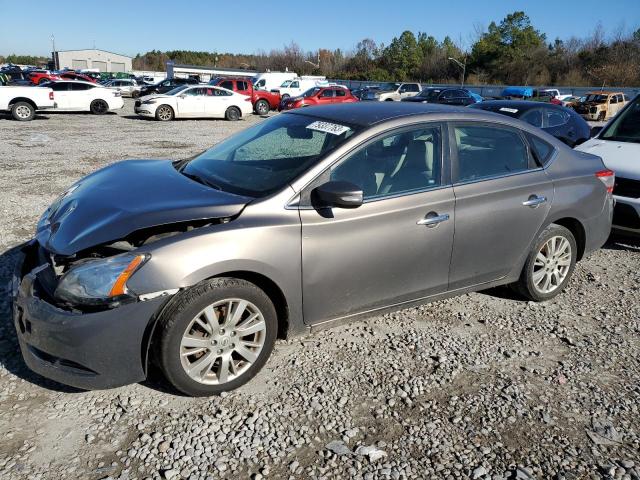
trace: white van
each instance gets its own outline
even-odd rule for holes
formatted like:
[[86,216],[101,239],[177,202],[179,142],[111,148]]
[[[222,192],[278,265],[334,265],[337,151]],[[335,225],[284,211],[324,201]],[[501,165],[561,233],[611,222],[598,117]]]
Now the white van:
[[277,91],[283,100],[290,97],[295,97],[301,95],[308,90],[317,86],[328,86],[329,84],[325,76],[301,76],[303,77],[295,78],[290,81],[286,81],[276,89],[272,89],[272,91]]
[[638,160],[640,156],[640,94],[630,102],[611,120],[604,127],[595,137],[580,145],[575,149],[600,156],[606,167],[615,172],[615,184],[613,190],[613,195],[616,201],[612,225],[615,230],[633,234],[640,234],[640,164]]
[[256,75],[254,78],[253,83],[254,89],[271,91],[281,86],[283,82],[297,78],[297,74],[294,72],[267,72]]

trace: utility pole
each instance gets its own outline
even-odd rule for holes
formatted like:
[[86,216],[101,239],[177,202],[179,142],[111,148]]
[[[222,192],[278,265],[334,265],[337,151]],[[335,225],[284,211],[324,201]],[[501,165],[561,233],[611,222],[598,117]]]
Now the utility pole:
[[461,87],[464,87],[465,76],[466,72],[466,62],[467,58],[465,55],[464,59],[464,63],[463,63],[456,59],[452,57],[447,58],[450,59],[448,60],[455,62],[462,70],[462,76]]
[[55,39],[54,34],[51,34],[52,50],[53,61],[54,65],[54,69],[57,70],[57,63],[55,43]]

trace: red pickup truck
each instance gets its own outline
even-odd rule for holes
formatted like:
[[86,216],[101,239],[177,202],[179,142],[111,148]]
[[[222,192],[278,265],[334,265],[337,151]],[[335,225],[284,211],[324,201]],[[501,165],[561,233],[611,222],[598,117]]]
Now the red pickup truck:
[[223,77],[212,79],[208,85],[216,86],[230,90],[251,97],[254,112],[259,115],[264,115],[268,114],[270,110],[278,109],[281,99],[280,94],[262,90],[255,90],[250,79],[245,77]]

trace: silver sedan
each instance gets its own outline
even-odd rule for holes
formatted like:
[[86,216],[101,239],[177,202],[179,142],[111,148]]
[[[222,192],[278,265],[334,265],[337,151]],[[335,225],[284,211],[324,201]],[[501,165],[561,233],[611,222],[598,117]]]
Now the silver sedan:
[[23,355],[30,369],[61,382],[83,388],[105,388],[143,380],[153,362],[177,389],[189,395],[209,395],[240,387],[265,365],[278,337],[291,337],[374,314],[499,285],[509,284],[526,299],[543,302],[563,292],[578,260],[603,245],[611,230],[613,175],[597,156],[574,151],[539,129],[509,117],[471,109],[406,103],[365,102],[302,109],[275,116],[235,135],[199,155],[183,161],[120,161],[73,184],[41,217],[35,238],[24,246],[14,280],[14,319]]

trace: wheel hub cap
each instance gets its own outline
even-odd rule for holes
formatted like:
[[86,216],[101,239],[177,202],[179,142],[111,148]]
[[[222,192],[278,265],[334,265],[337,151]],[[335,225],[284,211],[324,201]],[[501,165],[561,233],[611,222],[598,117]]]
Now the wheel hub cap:
[[547,294],[553,292],[563,283],[567,276],[571,265],[572,255],[570,242],[564,237],[560,236],[555,236],[545,242],[538,252],[534,261],[533,274],[533,282],[536,289],[541,293]]
[[262,314],[256,306],[247,300],[233,298],[219,301],[205,308],[190,322],[183,335],[180,346],[181,363],[187,375],[197,382],[205,384],[222,384],[237,378],[250,368],[257,359],[264,345],[266,338],[266,323]]

